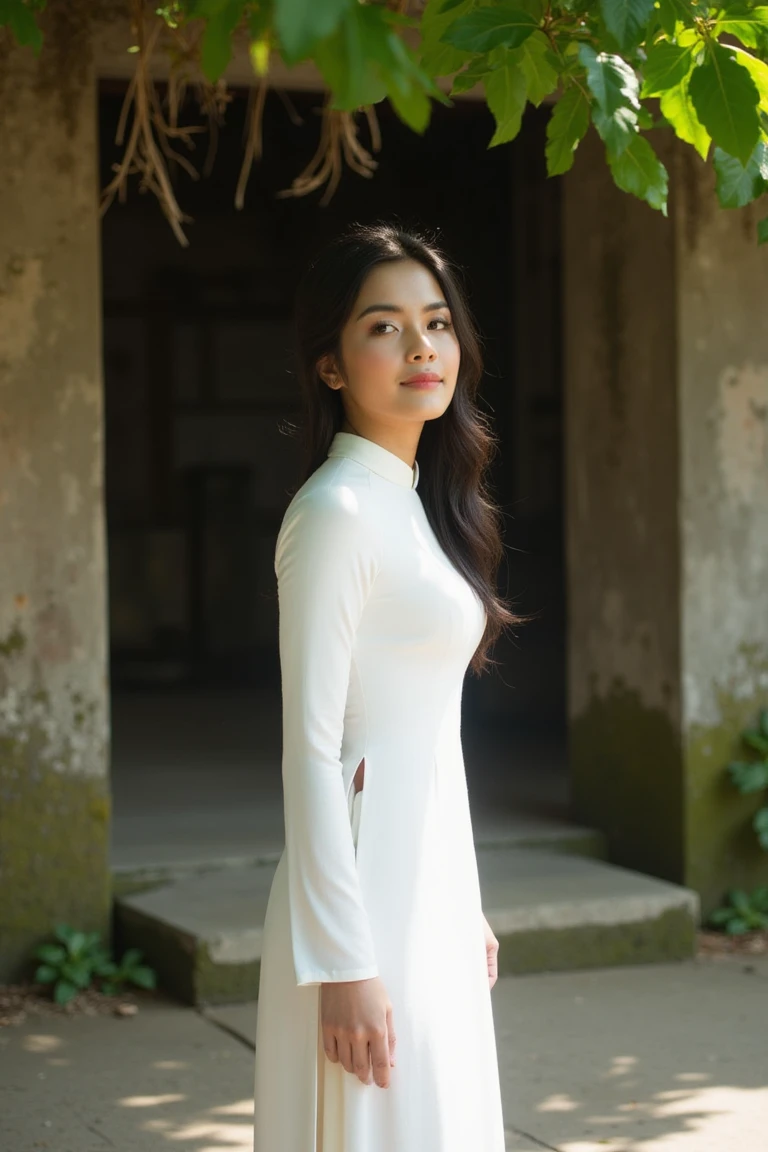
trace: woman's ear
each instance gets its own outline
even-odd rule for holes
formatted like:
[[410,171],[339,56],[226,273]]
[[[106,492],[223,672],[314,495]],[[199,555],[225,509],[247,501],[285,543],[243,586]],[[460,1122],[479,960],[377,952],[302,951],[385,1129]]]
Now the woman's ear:
[[335,368],[332,359],[329,355],[324,355],[317,363],[317,371],[323,381],[330,387],[334,389],[338,389],[342,386],[343,382]]

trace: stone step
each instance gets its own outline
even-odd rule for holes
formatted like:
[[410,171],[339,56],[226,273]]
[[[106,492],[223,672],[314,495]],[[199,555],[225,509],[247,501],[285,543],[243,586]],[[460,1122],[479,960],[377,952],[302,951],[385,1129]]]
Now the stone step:
[[[523,848],[477,846],[484,912],[499,941],[500,975],[666,961],[694,956],[699,913],[698,895],[690,890],[588,857]],[[221,1004],[249,1000],[258,996],[263,921],[275,864],[222,869],[192,876],[153,890],[119,897],[114,907],[118,945],[141,948],[167,992],[190,1004]]]

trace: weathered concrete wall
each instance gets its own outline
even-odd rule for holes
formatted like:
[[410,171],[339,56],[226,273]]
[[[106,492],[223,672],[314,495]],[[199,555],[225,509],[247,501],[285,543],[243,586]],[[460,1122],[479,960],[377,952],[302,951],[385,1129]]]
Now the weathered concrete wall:
[[726,766],[738,748],[739,732],[768,701],[768,326],[763,322],[768,289],[768,253],[756,246],[754,213],[719,210],[711,177],[689,149],[660,140],[673,182],[669,221],[612,187],[598,139],[591,136],[565,182],[566,419],[569,580],[569,678],[574,815],[608,833],[612,860],[692,885],[701,895],[705,914],[721,900],[726,885],[768,880],[768,855],[759,851],[749,821],[760,800],[740,797],[727,779]]
[[573,814],[607,833],[612,860],[674,879],[681,874],[683,813],[679,739],[680,709],[679,549],[676,506],[678,429],[675,390],[674,247],[671,223],[639,201],[617,190],[608,175],[601,141],[591,132],[580,148],[574,170],[565,178],[563,232],[564,256],[566,487],[568,578],[570,750]]
[[0,980],[17,974],[30,946],[59,922],[107,930],[110,894],[108,862],[109,794],[107,767],[108,695],[106,671],[105,565],[102,451],[101,315],[95,82],[82,37],[73,37],[59,5],[53,5],[44,54],[38,62],[29,50],[12,49],[3,62],[0,101],[0,662]]
[[718,209],[712,172],[689,150],[679,153],[675,175],[680,191],[677,203],[678,329],[678,373],[680,405],[686,416],[681,448],[683,715],[686,758],[686,876],[710,904],[721,896],[722,876],[741,886],[768,880],[768,855],[758,847],[750,818],[765,797],[740,797],[723,773],[723,765],[745,750],[739,747],[739,732],[754,721],[759,706],[768,707],[768,251],[756,244],[756,223],[765,205],[727,212]]

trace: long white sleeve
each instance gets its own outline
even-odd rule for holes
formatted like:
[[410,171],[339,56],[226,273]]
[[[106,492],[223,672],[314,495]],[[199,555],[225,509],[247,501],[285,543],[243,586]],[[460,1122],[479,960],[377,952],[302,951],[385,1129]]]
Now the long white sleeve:
[[361,897],[340,756],[355,632],[379,566],[370,526],[360,514],[359,493],[342,485],[309,490],[289,508],[278,536],[275,558],[279,603],[279,639],[283,710],[283,745],[282,768],[290,914],[295,974],[297,985],[365,979],[379,975],[368,918]]

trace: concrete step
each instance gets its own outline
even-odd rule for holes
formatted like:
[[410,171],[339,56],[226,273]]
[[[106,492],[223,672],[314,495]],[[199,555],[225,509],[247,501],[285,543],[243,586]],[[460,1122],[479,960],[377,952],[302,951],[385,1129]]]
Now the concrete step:
[[[699,896],[690,890],[584,856],[513,847],[477,847],[484,913],[500,942],[499,967],[501,974],[598,967],[682,959],[693,956],[699,915]],[[114,909],[118,944],[140,948],[157,971],[163,988],[189,1004],[233,1003],[258,997],[263,921],[275,864],[223,869],[189,877],[156,889],[117,898]]]

